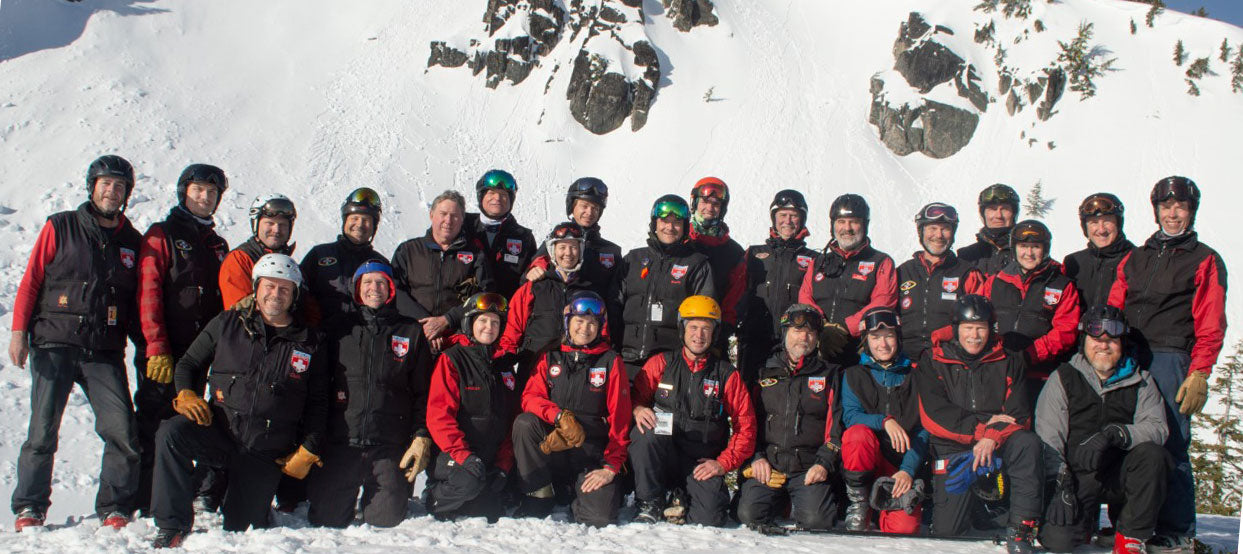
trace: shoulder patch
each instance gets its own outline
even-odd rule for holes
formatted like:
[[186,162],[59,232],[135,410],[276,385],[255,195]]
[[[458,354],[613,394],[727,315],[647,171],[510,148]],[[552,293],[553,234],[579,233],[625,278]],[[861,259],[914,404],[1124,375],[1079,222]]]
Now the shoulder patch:
[[327,266],[335,265],[338,261],[335,257],[327,256],[320,259],[318,265],[322,267]]
[[759,379],[759,385],[762,387],[770,387],[776,385],[778,382],[778,380],[774,378]]
[[900,290],[904,292],[913,289],[917,286],[917,282],[913,280],[907,280],[900,285]]

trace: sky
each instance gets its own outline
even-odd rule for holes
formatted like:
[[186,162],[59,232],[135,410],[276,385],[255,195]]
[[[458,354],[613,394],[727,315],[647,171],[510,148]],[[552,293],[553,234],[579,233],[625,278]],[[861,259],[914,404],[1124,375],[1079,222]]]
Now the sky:
[[1165,0],[1169,8],[1185,12],[1191,12],[1202,6],[1206,9],[1210,18],[1225,21],[1237,26],[1243,27],[1243,0]]

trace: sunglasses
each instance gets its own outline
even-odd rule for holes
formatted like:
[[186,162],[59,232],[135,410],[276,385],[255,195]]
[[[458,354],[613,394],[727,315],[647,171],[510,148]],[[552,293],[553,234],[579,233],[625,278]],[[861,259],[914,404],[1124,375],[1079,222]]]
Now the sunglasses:
[[1105,319],[1092,321],[1083,326],[1084,333],[1090,336],[1098,338],[1104,335],[1116,338],[1126,335],[1129,329],[1127,325],[1121,321]]
[[684,220],[689,218],[689,208],[685,203],[670,201],[657,203],[653,208],[652,213],[652,218],[662,219],[672,215]]
[[951,206],[940,204],[934,204],[925,207],[920,213],[916,220],[920,221],[931,222],[939,221],[957,224],[959,220],[957,210]]

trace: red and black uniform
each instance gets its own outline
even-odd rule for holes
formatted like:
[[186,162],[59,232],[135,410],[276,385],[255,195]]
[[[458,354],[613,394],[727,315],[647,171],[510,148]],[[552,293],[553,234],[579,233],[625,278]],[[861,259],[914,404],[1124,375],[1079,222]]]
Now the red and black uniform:
[[824,316],[826,324],[833,323],[843,325],[852,336],[852,341],[846,347],[837,361],[843,365],[854,365],[858,360],[859,322],[866,311],[875,307],[895,307],[898,300],[898,289],[894,262],[888,255],[873,248],[869,240],[858,249],[848,252],[840,249],[834,240],[820,253],[810,269],[805,274],[799,293],[799,302],[816,306]]
[[193,525],[194,464],[228,468],[229,481],[222,508],[225,530],[238,531],[269,526],[269,510],[283,473],[275,461],[302,448],[317,455],[323,452],[325,424],[329,407],[330,377],[327,370],[328,363],[319,334],[296,322],[284,327],[269,326],[255,310],[226,310],[212,319],[178,361],[174,377],[175,389],[201,392],[208,385],[208,400],[213,415],[211,426],[202,426],[182,416],[166,420],[157,432],[154,492],[151,511],[159,528],[189,531]]
[[356,244],[342,234],[335,241],[314,246],[306,255],[300,264],[304,286],[310,294],[307,299],[317,305],[317,312],[327,328],[332,320],[344,317],[357,311],[360,305],[355,302],[352,281],[354,273],[360,265],[370,260],[380,260],[388,263],[387,259],[373,248],[371,243]]
[[105,441],[96,508],[101,517],[113,512],[129,513],[135,508],[139,471],[139,447],[123,359],[126,336],[141,340],[136,302],[138,283],[137,256],[141,236],[122,214],[115,228],[101,228],[88,201],[75,210],[57,213],[48,218],[37,239],[18,290],[12,317],[12,331],[27,331],[30,344],[31,412],[28,433],[17,462],[17,483],[11,500],[14,514],[29,506],[44,514],[50,504],[53,465],[61,416],[75,382],[88,392],[99,436]]
[[397,247],[392,258],[393,277],[397,288],[397,307],[403,314],[418,319],[434,316],[447,316],[451,328],[457,328],[464,313],[462,303],[476,292],[493,292],[492,265],[482,242],[462,232],[448,248],[443,249],[432,239],[430,228],[425,236],[407,240]]
[[139,382],[134,397],[140,444],[143,448],[138,507],[144,509],[148,506],[154,459],[154,438],[161,421],[176,416],[171,402],[176,392],[171,384],[159,383],[146,378],[145,359],[159,355],[171,355],[175,363],[210,320],[223,310],[218,278],[222,263],[229,250],[227,242],[215,232],[213,221],[196,217],[181,206],[173,207],[164,221],[153,224],[143,236],[138,258],[139,274],[138,300],[142,331],[146,342],[145,352],[139,353],[135,363]]
[[[1016,262],[1012,262],[1003,270],[987,279],[980,293],[991,300],[995,309],[998,329],[1006,349],[1024,352],[1029,361],[1028,378],[1043,382],[1057,365],[1066,360],[1075,349],[1081,310],[1078,291],[1073,283],[1062,273],[1060,264],[1052,260],[1047,260],[1030,272],[1023,271]],[[1041,383],[1029,383],[1033,388]],[[1034,396],[1039,390],[1030,390]]]
[[519,224],[512,214],[508,214],[502,221],[496,224],[489,224],[477,213],[466,214],[462,228],[482,244],[492,266],[493,289],[488,292],[496,292],[507,298],[513,295],[520,285],[527,270],[537,253],[538,247],[531,230]]
[[678,308],[684,299],[692,295],[716,296],[712,267],[707,257],[694,251],[688,242],[684,241],[671,245],[664,245],[654,238],[648,238],[647,246],[632,250],[624,257],[620,275],[622,280],[620,291],[623,304],[622,357],[630,365],[640,366],[655,353],[677,350],[681,344],[678,322]]
[[987,277],[1000,271],[1014,259],[1013,250],[1010,243],[1010,237],[1013,226],[1001,228],[982,228],[976,236],[977,242],[960,248],[957,252],[958,258],[967,263],[973,265]]
[[[581,347],[562,344],[560,348],[546,353],[539,359],[522,395],[523,412],[515,419],[512,436],[519,476],[519,488],[524,493],[530,493],[550,485],[568,490],[575,499],[571,506],[575,520],[589,525],[602,526],[615,523],[621,502],[621,492],[616,481],[591,493],[581,493],[582,481],[589,472],[605,467],[619,474],[626,460],[632,414],[628,378],[620,356],[610,350],[606,341],[598,340],[592,345]],[[564,410],[569,410],[584,430],[586,438],[581,447],[546,455],[539,449],[540,444],[553,429],[558,416]]]
[[276,250],[265,247],[256,237],[252,237],[229,252],[221,266],[219,277],[219,284],[224,310],[232,307],[243,298],[253,293],[252,270],[255,263],[264,255],[270,253],[277,253],[292,255],[294,248],[292,244]]
[[[442,452],[429,468],[429,476],[437,482],[429,493],[429,512],[438,516],[466,515],[498,517],[501,507],[495,494],[484,494],[487,490],[501,487],[515,462],[510,434],[518,403],[515,377],[509,368],[498,365],[493,347],[471,343],[464,335],[452,335],[448,341],[452,346],[446,349],[437,360],[432,375],[428,399],[427,424],[431,437]],[[471,475],[464,466],[471,456],[479,457],[488,472],[482,476]]]
[[806,247],[807,230],[803,229],[798,235],[788,240],[782,239],[770,230],[770,236],[765,243],[749,247],[745,255],[747,285],[739,320],[740,368],[748,385],[753,383],[757,374],[779,345],[781,336],[779,322],[785,309],[798,301],[798,296],[805,273],[815,260],[816,252]]
[[1134,244],[1121,235],[1115,242],[1104,248],[1098,248],[1090,242],[1087,248],[1067,255],[1063,262],[1063,272],[1075,285],[1080,294],[1080,308],[1084,309],[1107,304],[1110,291],[1117,274],[1117,268],[1125,256],[1134,249]]
[[[524,386],[540,354],[556,347],[564,333],[564,320],[563,311],[570,297],[580,291],[594,290],[593,285],[574,276],[567,283],[557,271],[550,271],[541,280],[523,283],[510,301],[505,327],[498,344],[503,354],[517,354],[519,385]],[[605,341],[609,339],[608,326],[606,322],[599,332]],[[606,311],[615,311],[611,304]]]
[[722,321],[724,326],[718,336],[718,345],[724,345],[728,337],[737,327],[740,320],[740,312],[745,309],[743,302],[747,281],[745,251],[736,241],[730,238],[728,226],[720,222],[721,235],[700,234],[694,225],[690,225],[689,236],[690,242],[694,250],[706,256],[712,269],[714,289],[722,309]]
[[901,319],[901,345],[904,353],[912,360],[918,360],[923,351],[931,347],[929,336],[934,331],[950,324],[953,309],[958,298],[965,294],[976,294],[984,284],[985,276],[975,266],[960,259],[952,252],[947,251],[938,262],[930,262],[923,251],[915,253],[911,259],[898,266],[897,275],[899,295],[898,308]]
[[791,504],[791,515],[802,528],[827,529],[834,527],[837,512],[831,478],[811,485],[804,485],[805,474],[814,465],[820,465],[832,474],[838,472],[842,441],[840,394],[841,368],[810,353],[792,367],[783,351],[770,358],[761,371],[751,393],[757,420],[762,422],[753,460],[766,459],[775,470],[786,474],[787,479],[783,489],[776,490],[751,478],[741,483],[738,517],[746,525],[768,524],[779,515],[782,497],[788,496]]
[[[922,426],[931,434],[931,451],[933,458],[933,491],[934,499],[932,534],[940,536],[957,536],[966,531],[969,525],[970,504],[976,499],[972,493],[952,494],[946,489],[948,459],[957,454],[970,451],[981,439],[991,439],[997,443],[994,456],[1003,459],[1002,471],[1009,480],[1010,523],[1014,525],[1039,519],[1043,513],[1044,474],[1040,439],[1028,429],[1033,415],[1026,389],[1026,363],[1022,354],[1005,350],[1000,341],[993,337],[980,354],[970,355],[957,343],[953,327],[946,327],[933,333],[931,349],[925,351],[914,372],[915,387]],[[987,424],[993,416],[1002,414],[1014,417],[1015,423],[998,422]]]
[[[585,241],[582,256],[582,265],[578,273],[583,282],[591,284],[591,290],[607,300],[612,301],[616,294],[611,288],[617,278],[617,269],[622,259],[621,247],[603,238],[600,234],[600,229],[597,225],[590,228],[585,228]],[[548,253],[537,247],[537,254],[531,263],[531,267],[538,267],[551,271],[552,264]]]
[[630,457],[635,474],[636,498],[641,501],[662,503],[669,489],[683,489],[689,500],[687,523],[720,526],[726,522],[729,497],[723,477],[719,476],[703,481],[696,480],[691,473],[702,458],[714,459],[728,472],[737,469],[752,456],[756,442],[756,422],[753,404],[739,373],[726,361],[713,356],[691,360],[680,350],[650,357],[634,380],[632,399],[635,405],[650,406],[657,412],[673,414],[672,435],[659,435],[653,428],[642,432],[636,427],[631,433]]

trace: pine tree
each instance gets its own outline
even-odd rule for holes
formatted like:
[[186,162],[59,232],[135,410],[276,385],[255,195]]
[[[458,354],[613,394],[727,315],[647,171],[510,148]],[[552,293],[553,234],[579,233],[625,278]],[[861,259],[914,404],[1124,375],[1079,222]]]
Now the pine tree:
[[1231,63],[1231,80],[1232,92],[1243,92],[1243,47],[1239,47],[1236,56]]
[[1188,78],[1195,79],[1201,79],[1209,70],[1209,63],[1210,61],[1208,57],[1203,57],[1197,59],[1190,65],[1185,73]]
[[1234,353],[1213,370],[1213,383],[1210,387],[1212,398],[1225,410],[1220,413],[1210,413],[1216,410],[1206,410],[1192,419],[1193,437],[1190,448],[1191,462],[1196,478],[1197,512],[1237,516],[1243,495],[1243,405],[1243,345],[1242,341],[1235,345]]
[[1057,62],[1068,76],[1071,90],[1081,93],[1081,100],[1094,96],[1097,89],[1093,79],[1103,75],[1106,71],[1110,71],[1117,58],[1113,58],[1103,61],[1093,54],[1089,44],[1094,32],[1092,23],[1081,22],[1076,38],[1069,43],[1058,41],[1061,51],[1058,55]]
[[1228,63],[1231,56],[1232,49],[1228,42],[1228,38],[1224,38],[1220,46],[1220,51],[1219,60],[1224,63]]
[[1202,6],[1196,10],[1192,12],[1192,15],[1200,17],[1208,17],[1208,13],[1206,9]]
[[1025,197],[1023,209],[1024,212],[1030,214],[1034,217],[1043,219],[1051,210],[1056,199],[1045,199],[1043,195],[1043,187],[1042,182],[1038,180]]
[[1181,66],[1185,63],[1187,56],[1183,42],[1180,38],[1176,44],[1173,59],[1177,66]]
[[1201,95],[1201,92],[1196,82],[1192,79],[1189,78],[1185,80],[1189,87],[1187,93],[1192,96],[1196,96],[1197,97]]
[[1165,6],[1164,2],[1161,0],[1152,0],[1152,5],[1146,15],[1146,25],[1151,28],[1154,27],[1155,19],[1157,16],[1164,12]]

